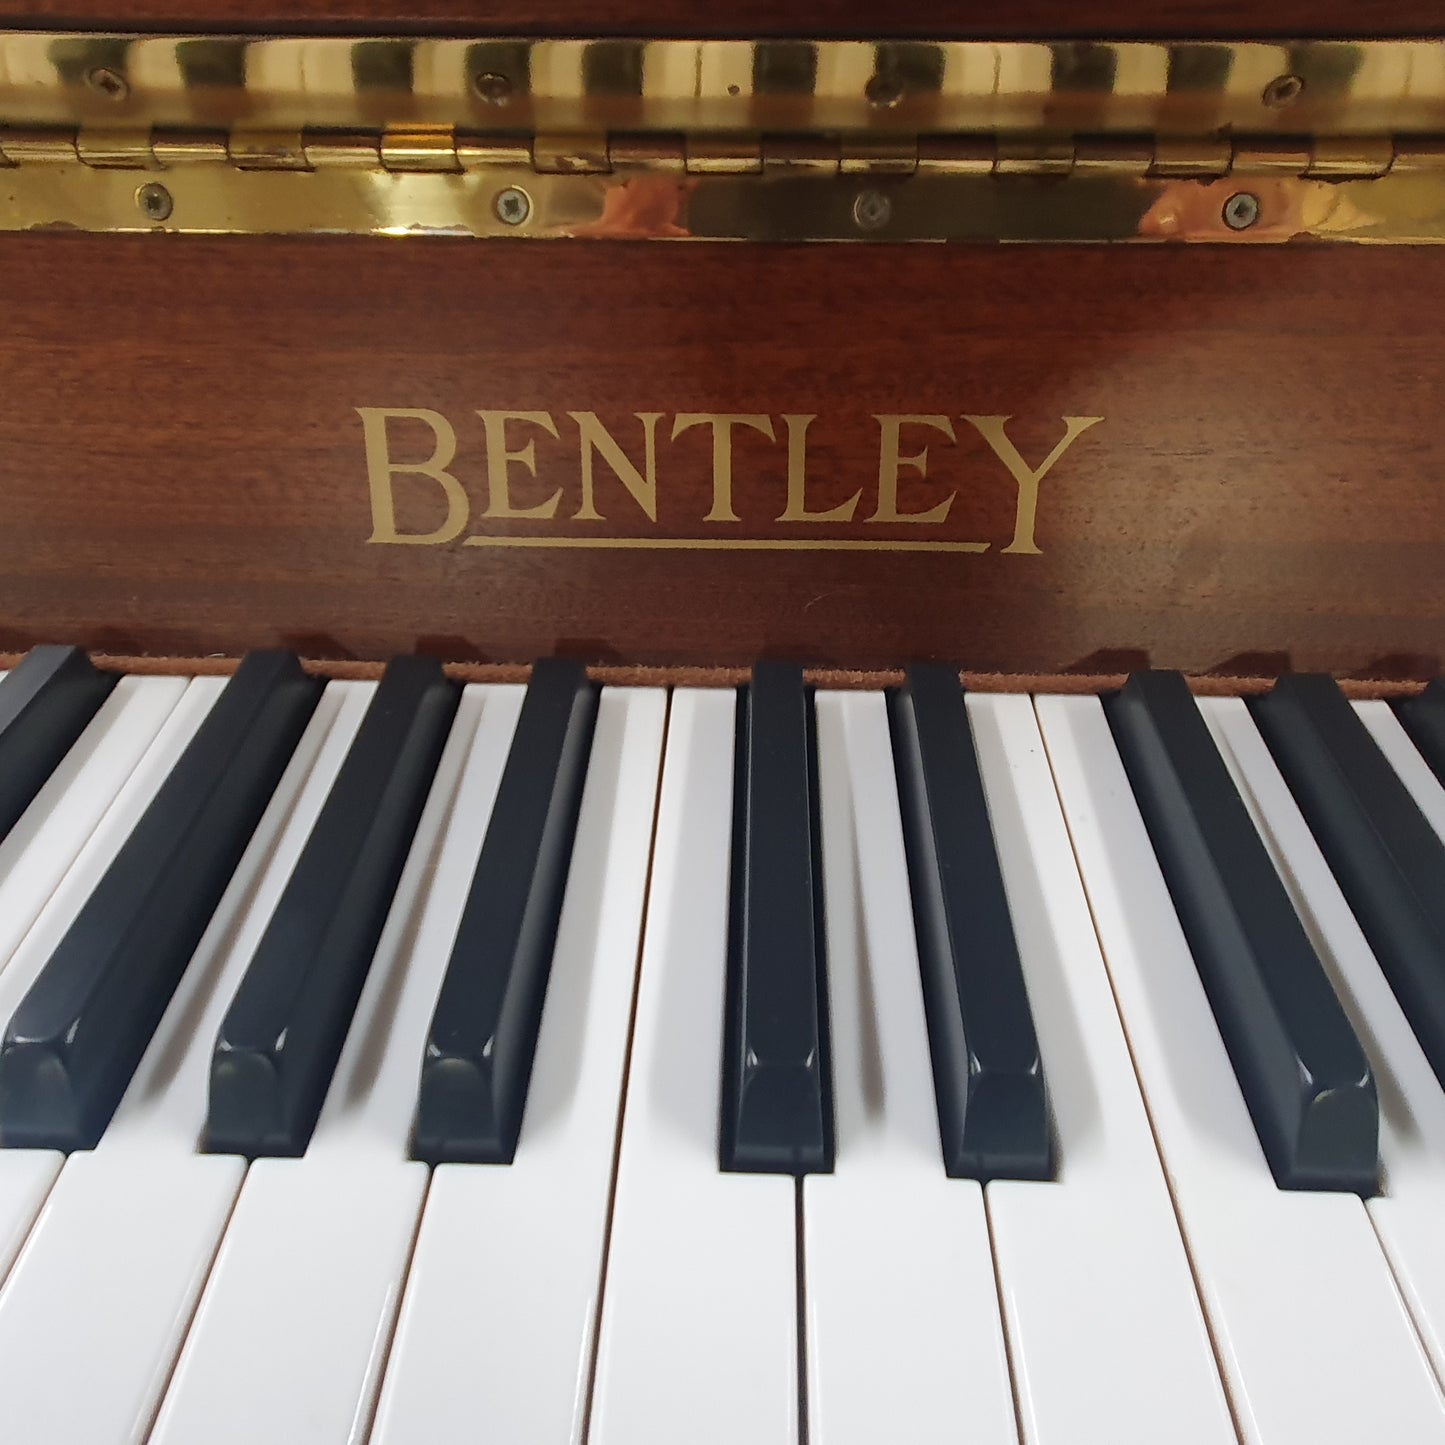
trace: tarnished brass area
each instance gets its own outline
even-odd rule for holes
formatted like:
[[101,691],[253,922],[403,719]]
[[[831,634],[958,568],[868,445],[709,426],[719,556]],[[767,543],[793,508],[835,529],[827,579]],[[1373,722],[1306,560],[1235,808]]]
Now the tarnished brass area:
[[[1155,43],[812,42],[141,37],[0,32],[0,229],[776,240],[1210,241],[1233,244],[1302,239],[1419,242],[1445,240],[1445,42]],[[137,203],[136,171],[150,172],[152,204]]]

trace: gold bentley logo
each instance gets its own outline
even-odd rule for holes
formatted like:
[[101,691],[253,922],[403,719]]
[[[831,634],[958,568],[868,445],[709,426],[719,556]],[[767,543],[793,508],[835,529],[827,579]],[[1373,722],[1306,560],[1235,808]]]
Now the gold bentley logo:
[[[594,411],[480,410],[477,455],[468,460],[452,423],[438,411],[421,408],[360,407],[374,544],[436,546],[458,542],[470,546],[790,550],[798,549],[931,550],[1036,554],[1035,528],[1041,482],[1099,417],[1064,416],[1058,439],[1040,460],[1028,461],[1007,433],[1011,416],[873,413],[866,418],[872,461],[863,480],[841,474],[858,470],[856,441],[827,442],[818,414],[638,413],[604,423]],[[1005,502],[1013,530],[993,537],[958,535],[955,520],[961,485],[930,472],[930,453],[970,439],[982,442],[989,474],[968,481],[989,488],[994,510]],[[737,453],[747,445],[749,468],[740,467]],[[852,418],[852,437],[859,437],[864,418]]]

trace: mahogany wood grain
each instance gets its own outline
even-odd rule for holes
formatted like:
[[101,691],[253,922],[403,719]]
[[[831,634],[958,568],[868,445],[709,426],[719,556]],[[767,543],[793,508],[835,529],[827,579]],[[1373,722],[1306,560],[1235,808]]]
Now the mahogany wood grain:
[[[557,651],[615,665],[739,667],[768,652],[831,668],[874,669],[940,656],[979,672],[1113,674],[1144,662],[1231,677],[1310,667],[1381,680],[1433,675],[1445,650],[1445,432],[1438,415],[1445,384],[1445,250],[1329,247],[821,247],[31,235],[0,236],[7,300],[0,344],[0,648],[68,640],[114,653],[201,655],[285,642],[316,658],[371,660],[418,647],[460,662],[514,663]],[[550,412],[562,440],[535,431],[539,480],[517,480],[518,503],[566,491],[558,531],[600,530],[574,522],[579,451],[567,412],[593,410],[640,461],[640,412],[659,412],[659,535],[696,535],[711,491],[706,429],[669,439],[674,412],[771,413],[780,442],[741,434],[735,452],[740,530],[784,536],[782,414],[816,414],[807,452],[810,507],[865,496],[847,536],[879,535],[862,520],[878,487],[880,413],[952,416],[959,444],[920,428],[905,434],[904,453],[930,447],[929,478],[902,482],[900,505],[915,512],[956,491],[947,534],[990,540],[985,554],[537,550],[368,544],[372,523],[358,407],[431,408],[447,416],[459,438],[453,471],[473,496],[471,530],[482,529],[482,408]],[[1005,553],[1015,522],[1015,485],[963,416],[1012,416],[1008,434],[1034,466],[1060,437],[1063,416],[1102,416],[1040,484],[1036,556]],[[600,461],[596,494],[624,531],[650,531],[636,505]],[[425,481],[398,520],[415,532],[438,524]]]
[[1433,0],[1177,0],[902,0],[883,11],[869,0],[814,0],[807,5],[769,0],[733,0],[724,8],[691,0],[618,0],[601,7],[593,0],[304,0],[288,7],[275,0],[77,0],[0,0],[0,24],[17,28],[305,33],[337,32],[718,37],[826,36],[966,38],[1194,38],[1198,39],[1407,37],[1445,34],[1445,15]]

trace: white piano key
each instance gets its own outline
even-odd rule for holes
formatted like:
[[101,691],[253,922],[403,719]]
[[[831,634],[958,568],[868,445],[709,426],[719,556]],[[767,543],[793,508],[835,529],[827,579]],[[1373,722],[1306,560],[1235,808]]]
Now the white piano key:
[[1411,794],[1415,802],[1437,833],[1445,838],[1445,790],[1429,765],[1419,753],[1389,704],[1379,700],[1354,703],[1355,711]]
[[1445,1438],[1445,1412],[1429,1366],[1360,1199],[1347,1195],[1280,1191],[1268,1170],[1097,699],[1043,697],[1037,710],[1095,922],[1241,1433],[1251,1445],[1344,1445],[1364,1439],[1425,1441]]
[[837,1150],[835,1173],[805,1178],[802,1244],[807,1315],[808,1439],[815,1445],[872,1445],[891,1438],[916,1445],[964,1439],[984,1445],[1018,1441],[1015,1414],[982,1189],[975,1181],[946,1177],[940,1146],[900,816],[885,703],[881,694],[820,694],[817,699],[818,759]]
[[[121,678],[88,726],[0,846],[0,970],[5,966],[186,689],[185,678]],[[61,1155],[47,1151],[24,1151],[0,1156],[0,1277],[3,1281],[61,1165]]]
[[523,1125],[514,1162],[510,1166],[449,1164],[434,1170],[371,1441],[376,1445],[468,1438],[546,1442],[581,1441],[584,1428],[614,1153],[662,747],[667,695],[661,690],[607,689],[602,695]]
[[967,703],[1041,1051],[1057,1142],[1056,1182],[992,1181],[986,1189],[1024,1437],[1032,1445],[1153,1445],[1165,1420],[1171,1445],[1222,1445],[1237,1438],[1173,1208],[1111,991],[1031,702],[1027,696],[970,694]]
[[64,1161],[64,1156],[55,1151],[15,1150],[0,1152],[0,1281],[4,1281],[31,1228]]
[[[1445,1094],[1269,751],[1241,699],[1200,699],[1201,709],[1372,1063],[1380,1099],[1381,1194],[1365,1203],[1439,1379],[1445,1383],[1445,1235],[1439,1224],[1445,1217]],[[1373,731],[1393,737],[1413,755],[1423,773],[1413,785],[1445,802],[1445,794],[1387,707],[1380,703]],[[1407,755],[1392,748],[1390,759],[1409,784]]]
[[406,1158],[408,1134],[427,1026],[521,701],[521,688],[475,686],[466,688],[309,1150],[302,1159],[258,1159],[247,1174],[150,1438],[159,1445],[218,1445],[269,1438],[280,1428],[294,1445],[366,1438],[427,1183],[427,1168]]
[[[0,974],[0,1029],[5,1025],[139,819],[220,692],[225,679],[205,678],[191,680],[170,708],[158,707],[165,715],[139,759],[88,837]],[[26,1236],[48,1188],[60,1169],[61,1157],[52,1151],[0,1150],[0,1278]],[[164,700],[167,693],[146,689],[132,691]],[[135,743],[145,733],[145,726],[132,735],[127,723],[126,734]],[[135,704],[148,721],[151,716],[149,696],[145,707]]]
[[728,692],[677,690],[671,706],[604,1290],[590,1433],[590,1445],[636,1445],[642,1441],[685,1437],[690,1445],[795,1445],[798,1432],[795,1183],[783,1176],[721,1174],[717,1165],[734,739],[734,696]]
[[6,964],[185,691],[188,681],[180,677],[121,677],[92,720],[0,846],[0,969]]
[[69,927],[79,909],[115,857],[221,691],[225,678],[193,678],[152,736],[151,741],[48,900],[0,976],[0,1020],[7,1021]]
[[196,1153],[205,1117],[209,1061],[219,1023],[293,867],[373,691],[371,683],[332,683],[328,687],[97,1151],[73,1155],[66,1163],[0,1301],[0,1389],[8,1425],[21,1438],[100,1445],[144,1440],[244,1176],[244,1160]]

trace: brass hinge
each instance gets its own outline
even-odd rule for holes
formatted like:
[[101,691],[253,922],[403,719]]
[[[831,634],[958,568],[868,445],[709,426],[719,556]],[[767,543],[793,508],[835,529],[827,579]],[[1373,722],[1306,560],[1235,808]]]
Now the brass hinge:
[[1341,181],[1445,169],[1445,136],[1208,137],[1017,134],[775,136],[720,133],[673,134],[582,132],[519,134],[472,131],[444,125],[398,125],[369,132],[313,128],[188,131],[160,128],[0,126],[0,165],[80,165],[98,169],[163,170],[209,163],[243,171],[371,170],[396,174],[456,174],[497,169],[546,176],[647,172],[705,176],[896,177],[914,175],[1192,179],[1257,176]]
[[1307,239],[1419,243],[1445,241],[1445,136],[1421,133],[1385,135],[1127,135],[1033,131],[925,133],[569,130],[490,131],[437,123],[397,123],[375,128],[241,125],[216,129],[85,124],[0,125],[0,229],[280,234],[352,234],[816,241],[1287,241]]

